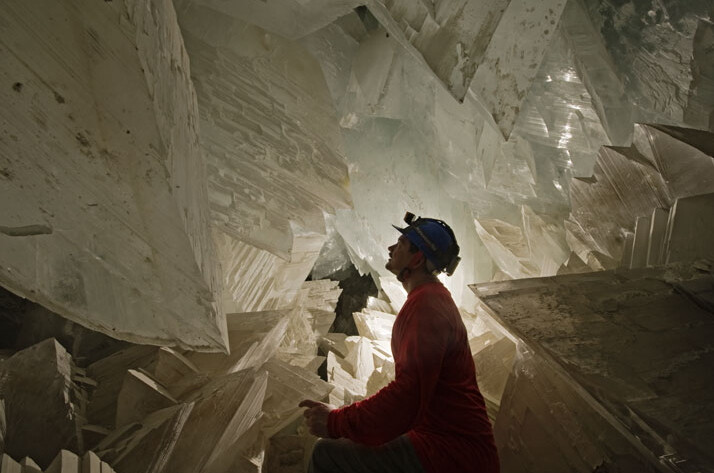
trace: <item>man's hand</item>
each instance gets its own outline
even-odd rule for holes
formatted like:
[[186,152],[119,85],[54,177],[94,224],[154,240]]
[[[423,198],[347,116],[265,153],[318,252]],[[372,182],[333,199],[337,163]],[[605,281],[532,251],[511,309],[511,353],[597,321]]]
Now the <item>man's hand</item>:
[[299,405],[299,407],[307,407],[304,413],[309,430],[312,435],[324,438],[329,438],[331,437],[328,430],[327,423],[329,413],[334,409],[334,407],[323,403],[311,400],[303,400]]

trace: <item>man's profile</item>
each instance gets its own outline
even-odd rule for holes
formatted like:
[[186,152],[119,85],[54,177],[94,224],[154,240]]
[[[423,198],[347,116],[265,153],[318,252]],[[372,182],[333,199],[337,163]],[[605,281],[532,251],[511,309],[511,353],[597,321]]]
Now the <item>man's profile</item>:
[[452,230],[444,221],[428,218],[414,218],[414,214],[406,213],[407,228],[395,227],[401,234],[396,244],[389,247],[389,259],[385,267],[396,275],[408,293],[407,300],[397,316],[392,333],[392,350],[395,362],[395,379],[371,397],[339,409],[313,400],[305,400],[299,405],[307,408],[304,414],[311,433],[322,438],[316,444],[310,465],[310,473],[353,472],[412,472],[441,473],[478,472],[497,473],[499,469],[498,457],[483,398],[477,385],[474,365],[462,319],[450,293],[436,277],[441,271],[451,276],[459,261],[459,248]]

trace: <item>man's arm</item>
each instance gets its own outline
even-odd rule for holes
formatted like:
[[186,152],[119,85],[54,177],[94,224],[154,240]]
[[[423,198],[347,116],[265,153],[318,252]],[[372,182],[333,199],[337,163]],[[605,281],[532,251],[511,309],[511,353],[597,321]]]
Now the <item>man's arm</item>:
[[359,443],[370,445],[379,445],[391,440],[413,428],[423,411],[431,401],[440,374],[441,364],[446,353],[449,336],[449,330],[443,318],[438,316],[439,308],[433,306],[435,301],[425,302],[417,308],[410,311],[401,330],[394,335],[400,337],[398,352],[395,355],[396,379],[373,396],[362,401],[328,412],[327,417],[327,433],[332,437],[345,437]]

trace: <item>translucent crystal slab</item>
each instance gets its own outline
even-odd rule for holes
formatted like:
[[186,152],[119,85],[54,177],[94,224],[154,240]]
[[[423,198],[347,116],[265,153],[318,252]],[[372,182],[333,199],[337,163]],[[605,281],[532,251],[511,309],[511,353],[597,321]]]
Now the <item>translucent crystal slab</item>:
[[[631,141],[633,105],[627,96],[624,81],[614,63],[611,55],[600,32],[589,16],[582,0],[568,1],[561,17],[560,30],[572,53],[578,75],[582,80],[592,101],[592,105],[596,112],[611,144],[618,146],[626,146]],[[598,144],[605,144],[604,140]]]
[[505,10],[498,25],[489,41],[488,46],[475,72],[471,88],[485,104],[506,139],[508,138],[518,117],[523,101],[529,90],[552,38],[566,2],[562,0],[548,0],[534,4],[525,0],[512,0]]
[[[634,436],[618,425],[611,422],[612,418],[604,418],[601,412],[589,405],[577,388],[565,380],[546,363],[526,351],[516,358],[514,372],[506,386],[494,426],[494,431],[502,472],[539,471],[540,466],[554,473],[571,473],[575,471],[591,471],[598,468],[615,469],[625,465],[633,471],[658,471],[659,459],[646,450]],[[560,428],[552,428],[555,421]]]
[[457,100],[463,101],[471,81],[505,9],[511,0],[491,0],[487,2],[481,2],[470,0],[447,0],[436,2],[416,2],[405,0],[383,2],[379,0],[373,0],[367,3],[369,9],[391,35],[395,37],[404,48],[424,61]]
[[[47,468],[47,473],[74,473],[80,471],[81,464],[81,460],[78,455],[68,450],[61,450]],[[21,467],[20,471],[22,471]]]
[[346,338],[346,343],[348,351],[345,361],[349,363],[352,369],[349,373],[357,379],[367,381],[371,375],[375,368],[374,359],[371,342],[368,338],[361,336],[352,336]]
[[215,230],[214,237],[218,253],[221,256],[224,288],[223,294],[224,298],[223,305],[226,313],[235,313],[279,309],[291,307],[301,287],[319,255],[320,249],[325,239],[324,235],[318,234],[293,235],[290,259],[286,261],[272,253],[239,240],[221,231]]
[[[96,4],[86,8],[69,0],[47,6],[17,2],[4,2],[1,15],[9,20],[0,29],[0,36],[9,46],[3,50],[3,78],[16,86],[3,90],[2,128],[17,138],[2,142],[0,168],[4,169],[2,181],[0,248],[0,282],[15,293],[27,297],[80,324],[109,335],[139,343],[175,345],[210,351],[225,349],[225,326],[218,305],[214,256],[208,230],[204,161],[198,146],[197,109],[182,41],[171,2],[152,2],[152,8],[123,2]],[[33,22],[14,21],[18,18],[33,18]]]
[[303,307],[309,310],[313,310],[334,312],[342,290],[339,285],[338,281],[325,279],[313,281],[305,281],[302,286],[302,290],[306,292],[306,298],[302,304]]
[[557,275],[578,273],[589,272],[593,270],[579,257],[577,253],[571,252],[568,258],[561,266],[558,270]]
[[362,337],[366,337],[372,340],[390,340],[393,326],[397,316],[391,314],[369,309],[364,309],[363,311],[353,313],[353,317],[359,333]]
[[348,355],[347,346],[345,341],[347,337],[347,335],[343,333],[329,333],[320,339],[320,345],[322,349],[326,352],[333,352],[339,356],[343,358]]
[[235,372],[251,368],[258,368],[276,353],[282,344],[291,323],[292,319],[299,316],[299,308],[276,311],[230,314],[226,317],[230,320],[229,337],[231,353],[227,355],[223,354],[191,353],[186,356],[201,372],[220,374]]
[[647,254],[647,266],[656,266],[661,265],[664,261],[663,248],[665,243],[665,239],[669,217],[669,210],[655,208],[651,217],[651,224],[648,241]]
[[[631,255],[628,266],[630,268],[645,267],[647,263],[647,252],[649,240],[649,233],[652,221],[651,215],[638,217],[636,220],[635,229],[632,246]],[[626,262],[623,258],[623,267]]]
[[274,358],[266,363],[263,368],[269,372],[269,377],[265,403],[263,405],[264,418],[261,427],[261,432],[268,438],[281,430],[302,416],[303,409],[298,407],[299,402],[306,399],[324,400],[332,390],[332,386],[319,378],[316,374]]
[[115,427],[116,413],[116,400],[121,389],[127,369],[148,369],[154,361],[159,348],[148,346],[136,345],[119,351],[92,364],[87,367],[87,376],[97,383],[87,407],[86,414],[88,421],[92,424],[99,425],[110,430]]
[[22,473],[22,466],[17,462],[9,455],[4,452],[0,457],[0,470],[4,473]]
[[211,465],[211,471],[224,472],[230,468],[234,453],[232,448],[258,418],[264,398],[268,378],[266,372],[256,373],[251,369],[213,379],[186,400],[195,404],[179,435],[173,453],[166,464],[165,471],[184,472],[200,470],[203,465]]
[[377,311],[388,313],[392,313],[393,309],[388,302],[382,299],[377,298],[369,296],[367,302],[366,308]]
[[712,362],[711,343],[714,327],[708,303],[712,289],[701,290],[714,281],[711,264],[687,263],[652,269],[619,270],[477,285],[472,286],[499,321],[541,359],[565,376],[564,381],[609,423],[624,432],[630,442],[639,443],[653,459],[668,454],[694,460],[704,467],[714,461],[705,445],[712,434],[711,417],[713,380],[706,375]]
[[[545,54],[528,93],[521,106],[519,115],[513,125],[512,136],[525,138],[533,149],[535,161],[541,163],[550,161],[561,169],[568,169],[576,176],[591,176],[597,150],[602,145],[611,144],[601,122],[601,118],[598,114],[598,106],[588,91],[587,77],[583,77],[578,67],[576,45],[572,45],[562,27],[555,34]],[[551,181],[558,178],[557,174],[553,174]],[[633,126],[628,121],[626,130]]]
[[214,225],[236,238],[286,259],[290,258],[294,234],[325,233],[323,212],[334,213],[335,209],[349,207],[347,169],[342,156],[342,140],[336,120],[334,106],[319,63],[299,44],[271,34],[258,27],[208,8],[182,1],[177,3],[178,16],[187,50],[191,57],[191,72],[195,80],[201,122],[202,144],[208,159],[209,196]]
[[509,339],[505,337],[491,343],[472,355],[476,369],[478,385],[481,393],[493,403],[499,405],[509,376],[511,373],[516,354],[516,345]]
[[311,278],[317,280],[326,278],[333,274],[348,268],[351,262],[348,249],[342,237],[337,231],[334,226],[334,217],[328,216],[326,219],[327,232],[325,241],[310,273]]
[[366,380],[360,380],[355,378],[351,373],[352,366],[343,359],[329,351],[327,359],[327,378],[330,383],[335,386],[335,390],[330,393],[330,403],[339,406],[349,403],[356,397],[364,397],[366,394]]
[[4,417],[6,426],[2,436],[5,442],[5,452],[15,458],[29,456],[45,466],[49,464],[60,449],[65,448],[76,451],[81,442],[76,435],[83,422],[81,414],[82,397],[87,396],[72,382],[73,364],[70,354],[54,339],[48,339],[42,342],[20,351],[0,363],[0,398],[4,399]]
[[394,276],[379,277],[379,284],[382,290],[390,301],[391,311],[389,312],[398,312],[401,308],[406,300],[407,296],[406,290],[403,287]]
[[714,217],[714,193],[677,199],[671,210],[665,241],[664,255],[666,263],[681,262],[689,262],[701,259],[708,259],[714,261]]
[[226,428],[203,467],[208,471],[225,472],[233,471],[232,466],[235,456],[235,450],[249,431],[252,425],[256,423],[261,417],[268,383],[268,373],[264,371],[257,375],[239,408],[235,412]]
[[233,17],[261,27],[268,31],[290,39],[300,38],[329,24],[339,17],[348,13],[362,3],[355,0],[279,0],[270,2],[254,1],[226,2],[218,0],[192,0],[193,3],[212,9],[228,17]]
[[140,473],[148,473],[152,471],[162,471],[174,451],[178,439],[195,404],[191,403],[183,403],[176,406],[156,411],[145,417],[140,424],[129,424],[112,432],[99,443],[95,450],[103,459],[112,463],[120,472],[129,471]]
[[181,380],[182,378],[197,375],[198,369],[193,363],[180,353],[172,349],[163,346],[157,353],[155,364],[153,366],[153,378],[164,386],[168,388],[174,383]]
[[115,425],[119,427],[135,422],[139,422],[147,415],[155,411],[176,405],[177,401],[163,386],[149,376],[136,370],[128,370],[124,378],[121,389],[118,394],[117,399],[117,415]]
[[476,220],[476,228],[479,236],[499,268],[511,278],[531,277],[538,275],[539,269],[530,262],[530,254],[527,242],[520,227],[507,222],[493,219]]
[[390,373],[385,369],[381,367],[374,370],[367,382],[366,389],[366,396],[370,396],[375,394],[381,389],[389,384],[390,382],[394,380],[394,372]]
[[592,251],[602,252],[608,257],[618,260],[622,257],[626,232],[634,233],[637,218],[650,216],[655,208],[670,208],[676,198],[714,191],[714,164],[711,133],[674,127],[642,125],[638,124],[635,128],[633,144],[630,148],[608,147],[601,148],[592,179],[574,180],[571,184],[571,200],[572,204],[571,223],[566,223],[570,236],[571,247],[588,265],[587,246]]
[[326,26],[300,39],[299,43],[319,62],[328,88],[333,101],[338,108],[344,98],[349,80],[354,56],[359,48],[358,40],[350,31],[349,25],[354,25],[365,33],[364,26],[356,13],[353,12],[344,16],[341,20]]
[[703,194],[714,190],[714,146],[712,142],[714,138],[714,133],[703,131],[670,126],[656,125],[636,125],[634,134],[633,145],[661,174],[674,198]]

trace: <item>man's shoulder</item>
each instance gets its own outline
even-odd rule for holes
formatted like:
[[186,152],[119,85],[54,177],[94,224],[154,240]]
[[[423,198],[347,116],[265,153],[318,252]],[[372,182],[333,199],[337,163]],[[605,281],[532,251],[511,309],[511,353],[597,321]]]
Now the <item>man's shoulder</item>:
[[455,305],[451,295],[447,288],[439,282],[432,283],[428,283],[418,287],[408,299],[415,303],[420,304],[431,302],[449,303]]
[[440,283],[429,283],[428,285],[420,286],[413,296],[408,299],[405,305],[406,310],[412,312],[426,312],[433,315],[434,313],[446,315],[453,314],[458,314],[458,310],[448,290]]

